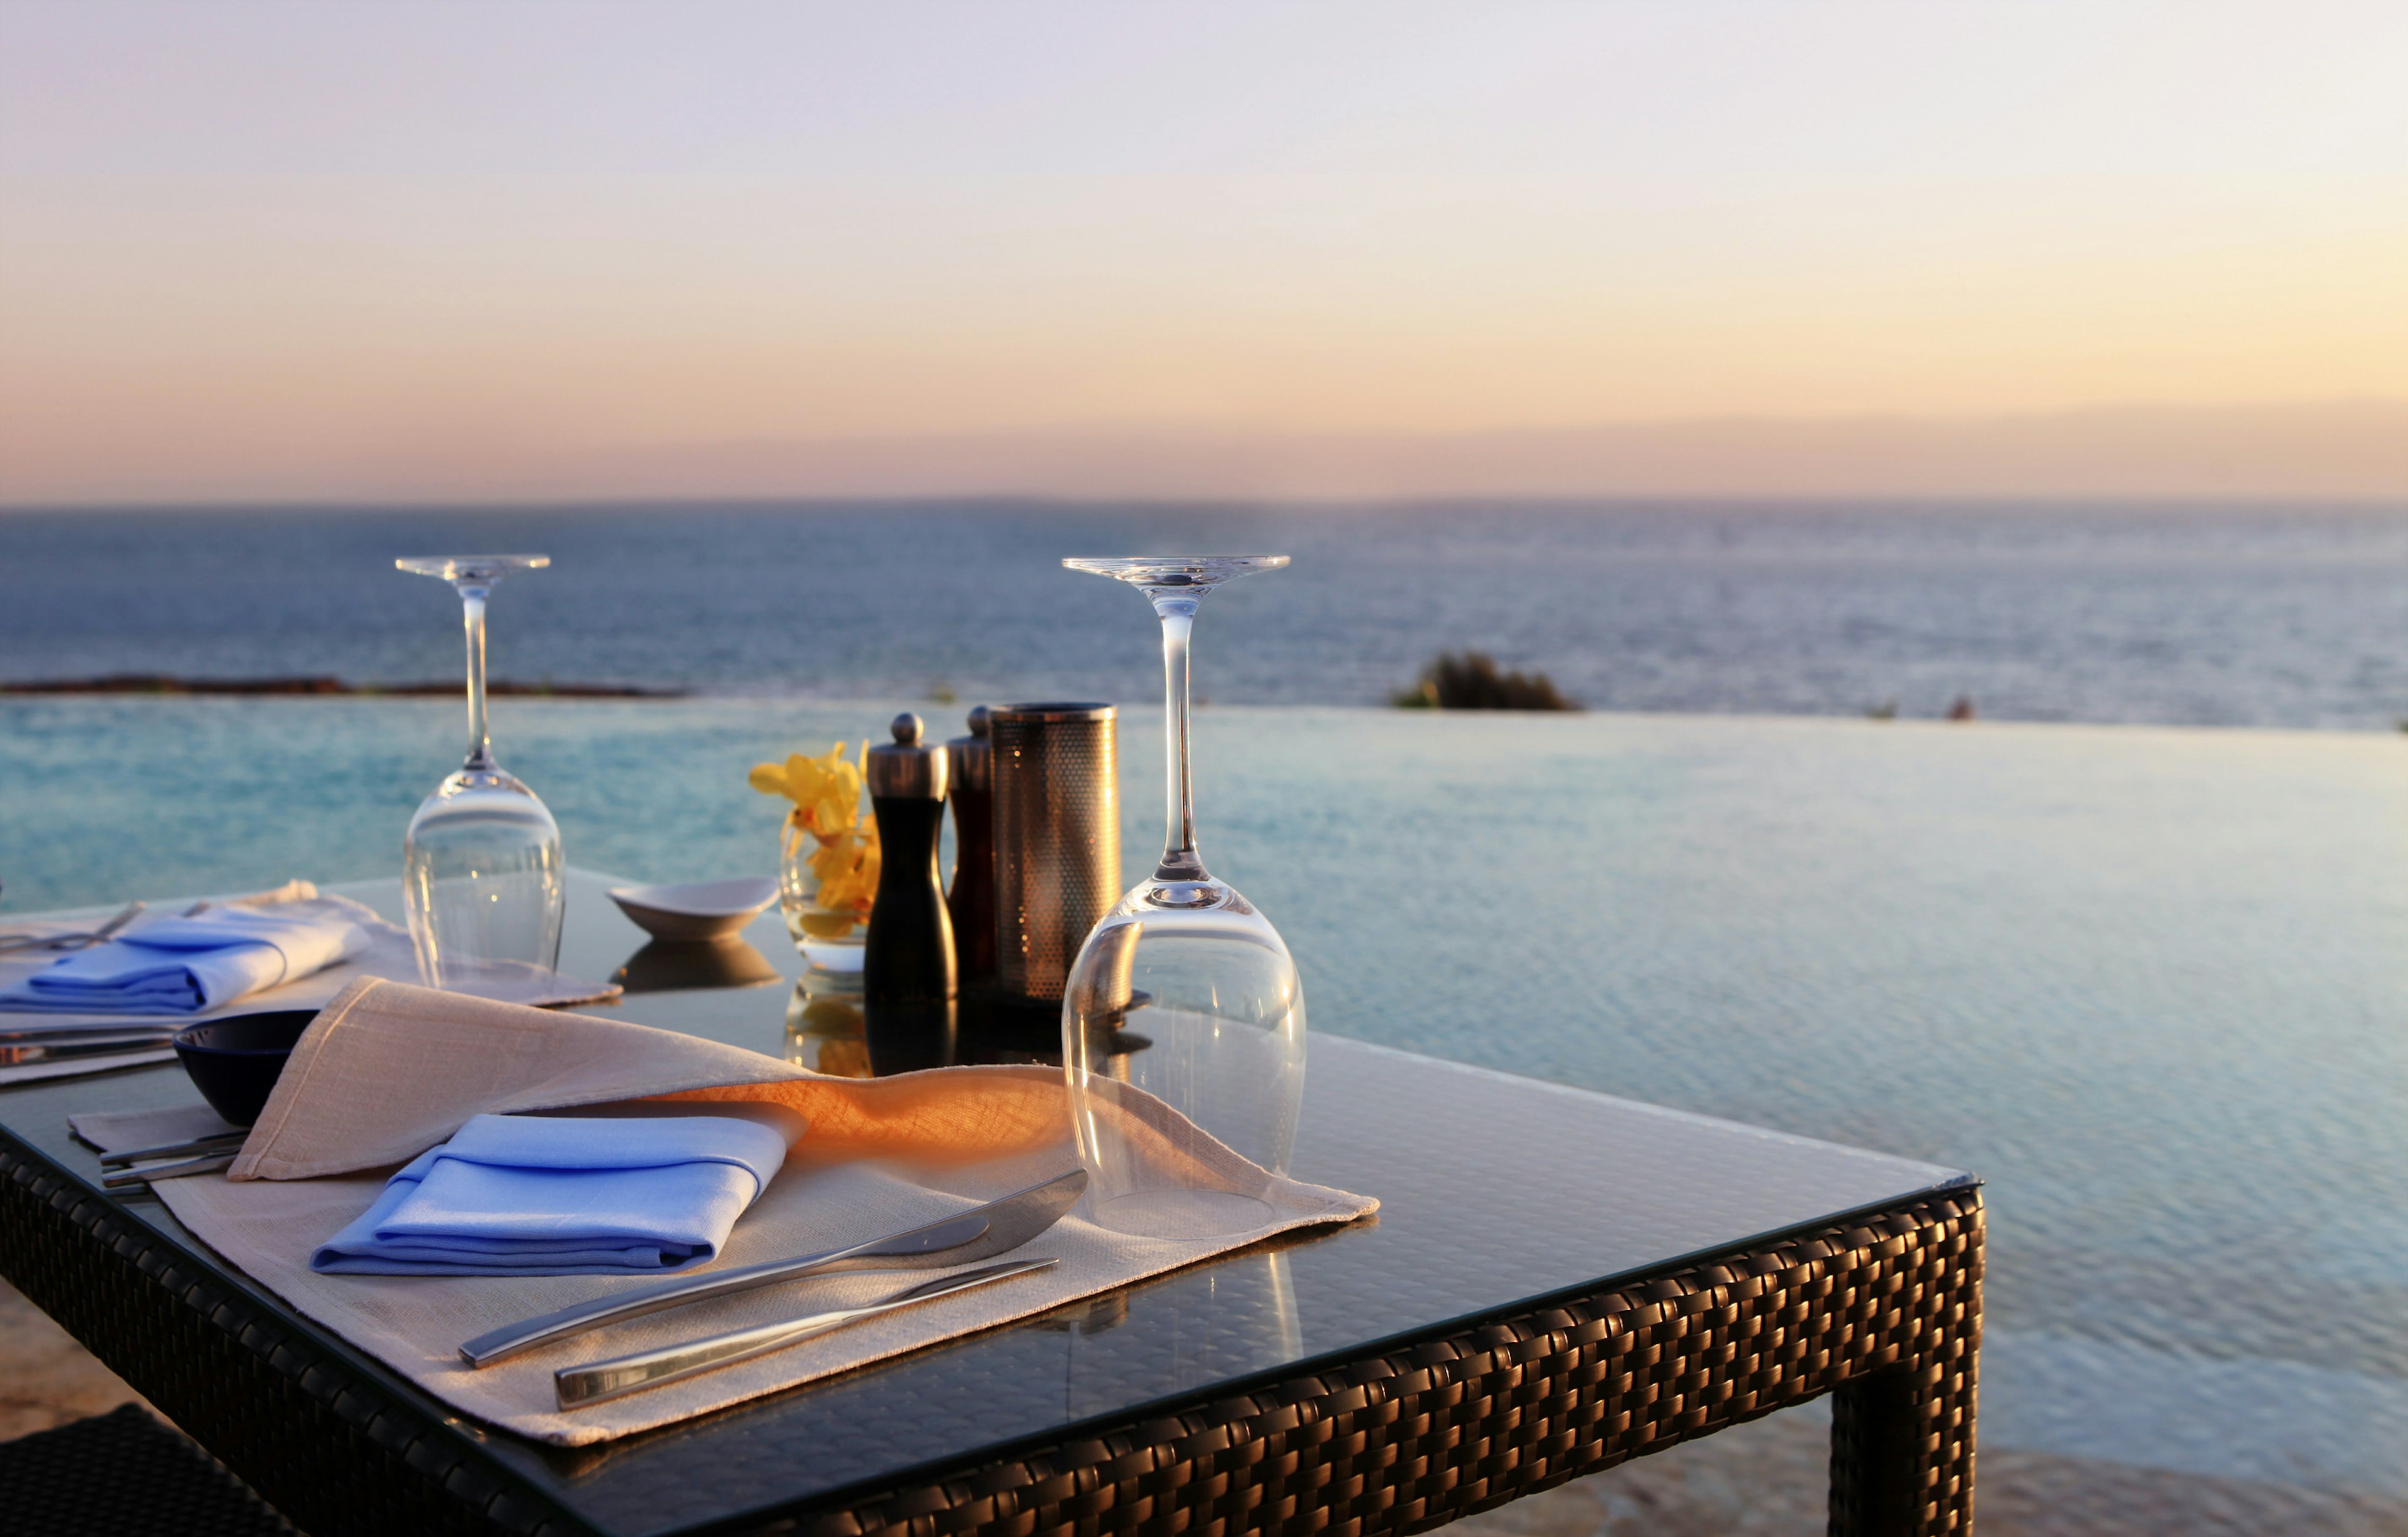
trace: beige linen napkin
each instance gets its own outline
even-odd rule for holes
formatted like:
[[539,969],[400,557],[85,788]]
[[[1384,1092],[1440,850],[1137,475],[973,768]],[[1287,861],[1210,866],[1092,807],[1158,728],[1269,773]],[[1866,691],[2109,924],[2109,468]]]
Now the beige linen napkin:
[[[161,1182],[156,1192],[189,1230],[287,1301],[469,1415],[565,1446],[587,1444],[684,1418],[956,1336],[1035,1314],[1305,1226],[1350,1221],[1377,1209],[1373,1199],[1266,1173],[1156,1101],[1139,1095],[1103,1112],[1129,1116],[1143,1154],[1196,1187],[1242,1190],[1269,1203],[1273,1219],[1255,1232],[1192,1242],[1140,1238],[1096,1227],[1080,1209],[1017,1254],[1059,1260],[1053,1269],[901,1311],[688,1381],[568,1413],[555,1408],[551,1373],[561,1367],[870,1300],[910,1283],[908,1275],[853,1275],[804,1281],[637,1319],[472,1372],[456,1356],[460,1342],[526,1316],[658,1281],[656,1277],[322,1277],[307,1267],[311,1249],[367,1208],[391,1171],[480,1113],[553,1109],[647,1098],[778,1103],[810,1123],[785,1169],[738,1225],[716,1270],[801,1254],[927,1223],[1065,1171],[1076,1164],[1061,1073],[1043,1068],[954,1068],[874,1080],[827,1079],[758,1054],[621,1021],[559,1014],[364,979],[337,998],[309,1028],[229,1174]],[[136,1144],[150,1128],[127,1117],[79,1116],[76,1130],[104,1147]]]

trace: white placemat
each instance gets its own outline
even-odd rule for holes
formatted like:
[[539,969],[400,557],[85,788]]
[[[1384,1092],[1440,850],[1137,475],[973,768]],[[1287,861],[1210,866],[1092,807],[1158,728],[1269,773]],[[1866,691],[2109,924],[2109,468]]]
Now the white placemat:
[[[878,1298],[912,1282],[912,1275],[855,1274],[801,1281],[625,1322],[477,1371],[460,1361],[457,1345],[480,1333],[587,1299],[659,1283],[656,1277],[322,1277],[307,1268],[311,1248],[366,1209],[394,1164],[435,1143],[472,1113],[593,1104],[681,1089],[696,1099],[765,1099],[799,1110],[812,1125],[783,1170],[736,1228],[719,1266],[741,1266],[865,1240],[933,1221],[1076,1166],[1061,1074],[1043,1068],[958,1068],[872,1080],[824,1079],[767,1056],[624,1022],[543,1013],[371,981],[339,998],[310,1029],[232,1172],[161,1183],[157,1194],[191,1232],[285,1300],[466,1415],[564,1446],[592,1444],[692,1416],[948,1339],[1035,1314],[1305,1226],[1347,1222],[1377,1209],[1370,1199],[1265,1173],[1152,1100],[1142,1109],[1153,1151],[1199,1187],[1246,1190],[1269,1205],[1273,1218],[1254,1232],[1191,1242],[1131,1237],[1092,1224],[1081,1208],[1015,1255],[1057,1259],[1054,1268],[897,1312],[697,1378],[571,1412],[555,1407],[552,1373],[558,1368]],[[191,1109],[150,1115],[77,1115],[76,1133],[103,1148],[168,1142],[213,1128]]]

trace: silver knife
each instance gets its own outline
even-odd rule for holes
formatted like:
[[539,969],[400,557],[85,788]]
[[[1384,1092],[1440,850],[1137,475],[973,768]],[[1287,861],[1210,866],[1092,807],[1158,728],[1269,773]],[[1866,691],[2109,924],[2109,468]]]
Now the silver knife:
[[1014,1250],[1050,1228],[1074,1204],[1088,1184],[1084,1170],[1075,1171],[941,1221],[846,1247],[713,1273],[700,1273],[647,1289],[613,1295],[533,1317],[476,1337],[459,1347],[462,1359],[479,1369],[528,1348],[624,1319],[808,1275],[850,1271],[945,1268],[977,1261]]
[[157,1159],[236,1152],[250,1134],[247,1129],[236,1129],[211,1134],[182,1142],[103,1153],[99,1160],[104,1168]]
[[0,1045],[42,1045],[93,1041],[168,1044],[181,1025],[174,1022],[152,1027],[130,1023],[121,1026],[36,1025],[0,1028]]
[[117,1191],[151,1184],[158,1181],[220,1171],[230,1167],[237,1156],[234,1150],[169,1163],[150,1164],[136,1168],[122,1169],[105,1174],[102,1182],[104,1189]]
[[22,1044],[0,1042],[0,1065],[14,1066],[82,1058],[128,1057],[172,1051],[172,1043],[165,1038],[148,1041],[104,1040],[69,1042],[52,1041]]
[[722,1334],[685,1343],[559,1370],[554,1372],[556,1402],[564,1410],[597,1403],[764,1355],[863,1319],[994,1282],[1053,1267],[1057,1260],[1046,1258],[1007,1262],[926,1281],[863,1306],[823,1313]]

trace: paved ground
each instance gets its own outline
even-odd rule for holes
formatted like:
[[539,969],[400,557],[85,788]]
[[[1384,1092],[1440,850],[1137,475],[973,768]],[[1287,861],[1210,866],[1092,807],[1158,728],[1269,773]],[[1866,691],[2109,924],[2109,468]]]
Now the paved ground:
[[14,1289],[0,1282],[0,1440],[12,1439],[143,1400]]

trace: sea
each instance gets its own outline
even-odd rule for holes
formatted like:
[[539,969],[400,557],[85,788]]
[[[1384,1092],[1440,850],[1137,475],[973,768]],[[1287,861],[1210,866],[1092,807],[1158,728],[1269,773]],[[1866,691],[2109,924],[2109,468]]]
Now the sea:
[[[0,514],[0,678],[329,675],[383,684],[458,676],[458,605],[441,584],[392,571],[394,555],[487,550],[546,552],[553,567],[504,582],[491,605],[496,677],[694,691],[676,699],[497,699],[495,750],[556,812],[571,863],[639,882],[767,872],[779,808],[744,784],[751,763],[877,734],[902,709],[952,736],[972,702],[1066,697],[1120,703],[1123,834],[1132,878],[1160,829],[1159,646],[1140,596],[1057,567],[1060,556],[1189,547],[1294,556],[1209,598],[1197,629],[1196,792],[1203,855],[1277,924],[1298,957],[1313,1029],[1915,1157],[1982,1174],[1990,1226],[1981,1416],[1985,1509],[2049,1513],[2012,1530],[2238,1532],[2408,1530],[2408,508],[1695,506],[1111,509],[1001,504]],[[0,915],[399,872],[402,827],[465,746],[457,697],[0,697]],[[1471,648],[1549,676],[1590,709],[1563,716],[1404,711],[1385,703],[1436,652]],[[1766,1493],[1745,1530],[1821,1530],[1819,1508]],[[782,989],[755,991],[759,1050],[782,1050]]]
[[452,600],[438,583],[394,571],[395,555],[495,551],[547,553],[551,568],[507,582],[491,606],[495,677],[816,698],[1151,697],[1157,689],[1152,621],[1134,595],[1058,567],[1061,556],[1198,550],[1292,554],[1291,567],[1224,589],[1198,621],[1197,694],[1226,704],[1378,705],[1411,685],[1439,651],[1477,649],[1603,711],[1934,717],[1964,699],[1985,719],[2388,730],[2408,716],[2408,504],[2356,506],[1447,503],[1398,506],[1070,506],[994,503],[129,510],[0,513],[0,682],[133,671],[210,678],[314,674],[375,684],[450,678],[460,667]]

